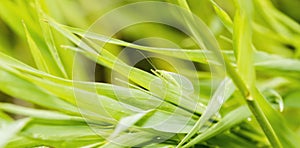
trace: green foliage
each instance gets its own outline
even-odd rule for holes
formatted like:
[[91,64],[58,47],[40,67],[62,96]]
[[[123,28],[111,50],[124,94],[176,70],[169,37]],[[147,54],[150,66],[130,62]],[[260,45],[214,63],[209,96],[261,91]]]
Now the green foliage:
[[[0,147],[80,147],[84,148],[97,147],[211,147],[295,147],[299,146],[300,128],[299,124],[300,104],[299,100],[300,50],[300,24],[277,9],[270,0],[259,0],[249,1],[237,0],[231,1],[207,0],[203,1],[191,0],[171,1],[167,4],[162,1],[153,2],[149,5],[160,4],[155,13],[146,13],[154,8],[149,7],[132,9],[121,14],[113,15],[98,27],[86,29],[95,22],[98,17],[103,18],[118,8],[122,8],[140,1],[78,0],[74,1],[62,0],[5,0],[0,2],[0,28],[5,31],[0,33]],[[125,27],[111,36],[108,32],[128,21],[146,17],[176,24],[179,28],[156,22],[145,22]],[[138,53],[146,59],[141,67],[130,63],[134,58],[134,53]],[[123,57],[119,56],[125,50],[135,51]],[[187,62],[191,63],[197,68],[189,70]],[[162,58],[166,63],[156,60],[150,56]],[[94,79],[100,74],[103,79],[99,81]],[[90,65],[96,66],[92,71]]]

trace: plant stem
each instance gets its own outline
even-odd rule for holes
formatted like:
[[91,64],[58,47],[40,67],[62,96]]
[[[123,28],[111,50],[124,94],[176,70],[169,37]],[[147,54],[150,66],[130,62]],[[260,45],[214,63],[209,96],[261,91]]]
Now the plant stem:
[[[282,146],[275,132],[272,127],[261,108],[251,93],[249,89],[246,84],[238,73],[231,64],[227,57],[223,54],[223,56],[224,62],[223,60],[219,63],[223,63],[226,68],[228,74],[231,78],[237,87],[239,89],[249,108],[255,117],[268,139],[271,145],[276,148],[281,148]],[[187,0],[178,0],[179,5],[184,8],[192,15],[192,13],[186,1]],[[188,133],[183,140],[179,143],[177,147],[179,147],[183,145],[187,140],[195,134],[192,133]],[[218,54],[222,54],[220,51],[215,51],[215,54],[220,55]],[[253,89],[256,89],[256,87],[252,85]],[[265,99],[260,97],[257,99]],[[192,22],[187,22],[188,25]],[[262,95],[257,91],[259,94],[257,95]]]
[[[240,91],[243,97],[246,101],[249,108],[263,130],[268,139],[270,143],[274,148],[278,148],[282,147],[280,142],[276,134],[271,125],[267,119],[261,108],[255,99],[252,95],[244,82],[240,76],[230,63],[226,56],[227,55],[223,55],[227,72],[237,87]],[[260,92],[258,91],[257,91],[258,93]],[[260,95],[262,94],[257,94]],[[265,98],[260,98],[263,99]]]
[[[247,99],[247,103],[249,108],[255,117],[265,134],[268,138],[272,146],[272,147],[277,148],[281,148],[282,146],[276,134],[271,125],[268,121],[266,117],[258,104],[256,100],[249,98],[251,99]],[[251,97],[250,95],[249,97]]]

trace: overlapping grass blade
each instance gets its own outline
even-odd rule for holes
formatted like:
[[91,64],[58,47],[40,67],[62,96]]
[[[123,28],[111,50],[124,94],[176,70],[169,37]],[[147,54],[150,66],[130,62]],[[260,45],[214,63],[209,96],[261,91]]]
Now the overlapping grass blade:
[[[1,90],[2,91],[10,95],[33,103],[44,107],[58,110],[71,113],[77,113],[76,108],[76,107],[54,96],[53,96],[35,85],[14,74],[13,74],[5,69],[6,66],[3,67],[2,63],[1,66],[0,73],[1,77],[5,77],[5,79],[1,79],[0,81],[2,85]],[[31,92],[35,92],[36,93],[31,93]],[[21,88],[23,89],[18,89]]]
[[27,125],[30,120],[31,119],[26,118],[25,119],[21,119],[17,121],[10,123],[9,123],[6,125],[2,125],[0,128],[0,147],[5,147],[11,138],[12,138],[17,134]]
[[28,42],[30,49],[34,59],[35,63],[39,70],[49,73],[49,68],[40,50],[32,38],[24,22],[25,33],[28,41]]
[[[106,144],[100,147],[103,148],[120,148],[125,146],[128,147],[142,147],[147,145],[151,143],[158,143],[164,140],[165,137],[163,136],[157,136],[157,134],[148,132],[141,131],[139,132],[133,133],[129,133],[123,134],[110,141]],[[165,134],[167,138],[168,135],[169,134]]]
[[258,99],[265,99],[263,98],[258,98],[255,96],[251,96],[256,88],[255,81],[255,72],[253,64],[253,50],[251,46],[252,38],[252,34],[251,23],[253,12],[253,6],[252,2],[246,2],[238,0],[236,2],[238,7],[238,11],[236,13],[235,19],[234,45],[234,49],[236,54],[237,60],[237,65],[238,71],[243,81],[247,86],[249,90],[248,90],[250,94],[245,98],[250,109],[256,118],[256,119],[265,133],[273,147],[281,147],[281,144],[273,128],[261,108],[265,106],[261,106],[257,103]]
[[4,123],[13,121],[13,120],[10,116],[5,113],[1,111],[0,112],[0,123],[3,124]]
[[183,146],[185,147],[189,147],[206,140],[223,132],[227,130],[233,126],[243,121],[250,116],[251,116],[251,112],[249,110],[246,106],[242,106],[234,110],[229,113],[224,117],[217,123],[212,127],[207,130],[207,131],[203,133],[198,135],[185,145]]
[[[190,60],[201,63],[205,63],[209,62],[207,57],[212,56],[212,52],[208,50],[203,50],[195,49],[191,50],[187,49],[179,49],[165,48],[151,47],[139,45],[108,37],[98,34],[90,32],[84,32],[83,30],[75,28],[64,26],[63,27],[71,31],[72,32],[84,37],[108,43],[137,49],[151,52],[170,56],[183,59]],[[300,61],[295,59],[289,59],[281,57],[277,55],[268,54],[268,53],[260,51],[253,51],[254,53],[253,54],[254,58],[255,68],[262,69],[271,69],[281,71],[298,71]],[[226,54],[234,63],[235,59],[233,56],[233,52],[231,51],[221,51],[225,54]],[[182,56],[182,52],[183,53],[189,56]],[[272,64],[275,63],[277,64]]]
[[[52,35],[51,29],[48,23],[42,22],[42,20],[40,23],[41,29],[43,32],[43,36],[48,48],[51,55],[58,67],[58,68],[61,72],[64,78],[68,78],[69,76],[67,74],[66,69],[65,69],[60,57],[58,51],[54,42],[53,33]],[[42,15],[43,15],[42,10],[38,2],[39,1],[36,1],[36,5],[38,8],[37,7],[38,18],[41,20],[44,18]]]
[[[67,80],[59,79],[55,80],[56,83],[42,79],[32,76],[26,75],[22,75],[22,77],[41,87],[42,87],[53,93],[63,99],[73,104],[77,102],[78,106],[82,112],[81,113],[90,120],[95,120],[100,121],[100,119],[107,122],[111,121],[114,123],[113,119],[109,119],[111,116],[102,111],[108,111],[116,119],[120,119],[134,113],[128,109],[128,104],[125,108],[123,103],[115,101],[119,99],[115,97],[122,97],[120,98],[129,97],[127,94],[129,93],[121,93],[124,92],[128,92],[125,88],[98,83],[98,87],[101,95],[106,94],[107,96],[114,97],[114,99],[102,96],[97,96],[96,99],[92,92],[87,90],[96,87],[91,83],[83,83],[74,86],[83,85],[79,88],[75,88],[75,93],[74,90],[73,82]],[[140,91],[132,89],[131,92],[138,96],[142,96],[140,99],[144,99],[142,98],[146,96],[156,100],[148,100],[152,102],[155,101],[159,101],[151,106],[151,103],[149,103],[145,106],[145,99],[140,104],[136,104],[138,100],[133,101],[137,107],[129,107],[137,111],[141,110],[140,107],[143,106],[142,108],[156,108],[157,103],[163,103],[157,108],[164,109],[167,113],[157,111],[154,118],[150,117],[146,120],[148,121],[140,125],[145,128],[153,128],[160,131],[171,132],[185,132],[194,124],[184,125],[189,121],[192,114],[168,104],[162,101]],[[158,123],[161,121],[156,118],[160,117],[163,119],[170,119],[160,126],[163,128],[154,127],[150,127],[151,123]],[[35,75],[41,76],[47,78],[47,74],[39,73]],[[95,101],[100,101],[102,105],[95,105]],[[118,96],[112,95],[115,90],[119,93],[116,95]],[[185,126],[186,126],[186,130],[179,130]],[[180,114],[187,115],[187,117],[179,116]],[[172,115],[174,110],[177,115]],[[99,108],[103,108],[105,110],[99,110]],[[34,70],[31,70],[31,73],[34,73]],[[173,121],[182,121],[177,123]],[[172,127],[172,129],[168,129],[167,127]],[[125,103],[129,101],[124,100]],[[85,89],[81,90],[84,86]],[[54,77],[50,78],[54,80]],[[27,112],[23,112],[24,115]],[[30,71],[29,68],[26,70]],[[20,69],[22,67],[17,67]],[[33,116],[37,116],[35,115],[31,114]]]
[[[19,136],[11,140],[7,147],[33,147],[38,145],[40,146],[63,147],[79,147],[105,141],[103,138],[93,131],[91,130],[89,126],[82,124],[75,124],[71,122],[59,123],[50,123],[50,124],[43,122],[39,121],[35,121],[25,127],[19,135]],[[107,132],[112,132],[109,130],[100,128],[97,130],[101,130]]]
[[[290,30],[281,24],[276,20],[276,18],[269,14],[272,14],[272,7],[270,10],[270,4],[271,2],[267,0],[268,1],[260,1],[256,0],[254,1],[256,5],[257,6],[256,11],[259,11],[265,20],[266,22],[267,20],[268,25],[279,34],[283,36],[287,36],[287,37],[291,35],[291,34]],[[269,9],[266,9],[267,8]]]
[[[55,95],[75,105],[76,103],[76,98],[74,98],[74,88],[82,91],[86,91],[92,93],[96,92],[100,95],[104,95],[115,100],[122,100],[122,102],[136,106],[146,110],[149,109],[156,108],[159,104],[158,108],[167,111],[171,112],[177,110],[176,112],[183,115],[192,115],[185,111],[180,109],[175,106],[164,101],[150,94],[136,89],[124,88],[119,86],[115,86],[110,84],[75,81],[64,79],[49,75],[49,74],[38,71],[22,63],[3,54],[2,53],[1,58],[4,65],[4,63],[8,66],[15,68],[23,73],[27,73],[26,75],[22,75],[22,77],[29,81],[30,81],[40,87],[45,89]],[[133,100],[129,98],[136,98]]]
[[[207,106],[207,108],[199,119],[193,127],[192,129],[186,136],[182,141],[185,141],[185,139],[189,139],[193,136],[200,131],[200,130],[213,116],[217,114],[219,110],[225,102],[233,93],[235,89],[235,87],[232,82],[229,78],[225,78],[223,81],[214,93]],[[204,131],[204,133],[200,133],[200,135],[201,135],[205,133],[207,131]]]
[[126,117],[125,117],[121,119],[120,120],[114,131],[109,138],[110,139],[112,139],[119,135],[120,133],[126,130],[131,127],[139,121],[144,117],[153,111],[154,110],[151,110],[142,112]]
[[226,28],[226,29],[232,33],[233,33],[233,22],[228,14],[215,2],[213,1],[215,0],[210,0],[210,1],[212,4],[216,13],[217,13],[218,17],[219,17]]
[[27,116],[41,119],[54,120],[62,120],[75,121],[84,122],[84,120],[80,117],[76,116],[72,116],[65,114],[63,114],[59,112],[51,111],[36,109],[28,108],[7,103],[0,103],[0,110],[11,113],[19,115],[23,115]]
[[[75,50],[82,51],[84,55],[96,62],[100,64],[115,70],[121,74],[127,77],[131,80],[144,88],[149,89],[150,86],[158,86],[160,85],[159,81],[153,81],[158,79],[157,77],[151,74],[139,69],[128,65],[118,59],[113,55],[104,49],[97,49],[100,54],[99,54],[93,49],[73,34],[68,30],[64,28],[49,18],[49,20],[48,20],[50,24],[54,28],[59,31],[68,38],[75,44],[81,48],[75,48]],[[180,102],[180,106],[185,109],[188,110],[192,109],[192,113],[194,111],[201,114],[201,113],[203,109],[203,105],[201,106],[197,105],[201,102],[193,102],[192,99],[187,98],[183,99],[180,97],[187,97],[185,96],[180,96],[177,91],[174,91],[174,90],[170,88],[167,92],[168,95],[166,95],[165,100],[173,103],[178,105],[179,101]],[[153,83],[157,83],[156,85]]]

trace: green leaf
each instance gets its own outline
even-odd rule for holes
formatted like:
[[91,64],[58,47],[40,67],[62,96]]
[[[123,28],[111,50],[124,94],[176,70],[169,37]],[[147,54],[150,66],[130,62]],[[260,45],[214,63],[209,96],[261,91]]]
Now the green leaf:
[[183,146],[185,147],[189,147],[193,145],[204,141],[225,131],[232,127],[233,126],[241,122],[247,118],[252,114],[246,106],[242,106],[234,110],[229,113],[217,123],[212,127],[207,130],[203,133],[200,134],[193,139],[185,145]]
[[[41,30],[42,30],[44,39],[46,43],[50,53],[53,59],[57,65],[64,78],[68,78],[68,76],[60,57],[59,56],[58,49],[57,49],[55,44],[53,35],[51,31],[51,29],[48,23],[42,22],[40,22]],[[38,0],[37,2],[36,0],[36,5],[37,9],[38,17],[40,20],[44,19],[41,7]]]
[[148,110],[150,111],[146,111],[139,113],[126,117],[125,117],[121,119],[120,120],[114,131],[110,137],[108,138],[111,139],[112,139],[119,135],[120,133],[126,130],[130,127],[132,126],[140,120],[145,116],[152,112],[154,110]]
[[[0,79],[0,83],[1,85],[0,90],[14,97],[22,99],[26,101],[28,101],[47,108],[50,108],[71,113],[77,113],[77,111],[76,107],[56,97],[51,95],[35,85],[22,78],[4,70],[1,64],[0,63],[1,68],[0,69],[0,77],[5,77],[5,79]],[[34,92],[36,93],[31,93]]]
[[130,147],[142,147],[151,143],[156,143],[160,142],[164,140],[164,137],[157,136],[157,134],[143,131],[138,132],[130,133],[123,134],[115,138],[106,144],[101,147],[102,148],[113,148]]
[[98,138],[100,141],[101,137],[88,126],[83,124],[63,124],[59,125],[55,124],[39,123],[33,123],[31,124],[30,124],[23,130],[21,135],[28,137],[30,137],[36,139],[52,141],[65,141],[82,137],[88,137],[90,136]]
[[72,116],[60,113],[60,112],[51,111],[36,109],[28,108],[11,104],[7,103],[0,103],[0,110],[2,110],[6,112],[15,113],[13,114],[23,115],[36,118],[51,120],[64,120],[77,121],[84,122],[84,119],[81,118],[77,116]]
[[159,110],[157,111],[156,111],[150,116],[145,117],[143,120],[138,123],[139,126],[145,129],[151,128],[158,131],[170,133],[188,133],[192,128],[195,123],[195,120],[191,117],[193,116],[187,116],[177,115],[176,112],[170,113],[165,111],[161,111]]
[[[149,86],[159,86],[159,81],[153,81],[158,78],[157,77],[151,74],[137,68],[129,66],[117,58],[105,49],[98,48],[96,48],[101,50],[101,54],[97,53],[94,49],[84,42],[77,37],[68,30],[64,28],[51,19],[49,17],[49,24],[58,31],[60,32],[75,44],[81,48],[71,48],[80,51],[82,51],[82,54],[86,56],[92,60],[98,63],[111,69],[115,70],[124,76],[128,77],[131,80],[144,88],[148,89],[149,91]],[[191,100],[183,99],[180,98],[180,94],[172,89],[168,89],[167,95],[164,99],[175,104],[179,105],[178,103],[180,102],[180,106],[185,109],[190,111],[192,110],[189,109],[196,109],[191,111],[194,112],[192,111],[194,111],[198,113],[202,113],[203,107],[205,105],[198,105],[201,103],[197,102],[191,102]],[[152,83],[157,83],[156,85]]]
[[4,123],[13,121],[13,120],[10,116],[5,113],[1,111],[0,112],[0,125]]
[[37,64],[38,69],[39,69],[45,72],[49,73],[49,69],[40,50],[32,38],[24,22],[23,24],[25,29],[25,33],[28,41],[29,47],[30,45],[31,52],[33,56],[36,66]]
[[17,134],[27,125],[30,120],[31,119],[23,119],[10,123],[9,123],[6,125],[1,126],[0,129],[0,147],[5,147],[5,146],[9,141],[12,138]]
[[[234,22],[233,44],[234,50],[237,60],[237,68],[242,78],[245,82],[250,88],[254,86],[255,80],[255,72],[253,64],[253,56],[254,52],[252,48],[252,31],[251,24],[252,18],[251,14],[252,12],[251,7],[252,3],[248,4],[247,2],[238,2],[239,5],[241,5],[236,14]],[[243,6],[247,5],[248,9],[243,7]]]
[[215,0],[210,0],[210,1],[212,4],[214,9],[218,16],[221,20],[224,25],[225,25],[226,29],[230,31],[232,34],[233,32],[233,22],[228,14],[215,2],[213,1]]
[[235,89],[235,87],[232,82],[229,78],[225,78],[220,85],[216,90],[214,93],[207,106],[207,108],[202,115],[198,120],[191,130],[188,133],[182,141],[186,141],[199,132],[201,128],[203,128],[206,123],[211,119],[213,119],[213,115],[214,116],[218,115],[218,112],[219,110],[225,102],[233,93]]

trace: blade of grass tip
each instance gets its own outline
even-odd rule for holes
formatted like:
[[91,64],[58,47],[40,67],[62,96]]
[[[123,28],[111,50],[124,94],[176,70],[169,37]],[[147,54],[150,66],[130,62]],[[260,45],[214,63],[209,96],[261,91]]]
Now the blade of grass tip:
[[24,118],[26,119],[21,119],[3,126],[0,129],[0,147],[4,147],[8,144],[10,139],[12,138],[24,128],[30,120],[29,118]]
[[214,9],[218,16],[221,20],[223,24],[224,24],[226,28],[229,32],[233,33],[233,22],[229,15],[213,0],[210,0],[210,1],[212,4],[214,8]]
[[22,21],[24,28],[25,32],[29,46],[33,57],[36,65],[38,68],[39,69],[45,72],[49,73],[49,69],[47,65],[45,60],[44,60],[43,56],[38,47],[35,43],[30,34],[27,28],[25,23],[23,22]]
[[148,115],[155,110],[147,110],[149,111],[144,111],[127,117],[121,118],[121,119],[116,127],[114,131],[110,136],[108,139],[112,139],[119,135],[119,134],[135,124],[144,117]]
[[64,29],[61,25],[56,22],[51,18],[45,14],[44,13],[45,21],[49,23],[50,27],[51,26],[66,37],[75,44],[81,47],[81,48],[86,50],[96,55],[98,54],[97,52],[86,44],[83,44],[82,40],[77,37],[71,32],[68,30]]
[[[64,78],[68,78],[68,76],[63,64],[60,58],[56,47],[54,41],[53,35],[50,28],[49,24],[42,21],[41,22],[40,20],[40,25],[42,29],[44,39],[47,45],[51,55],[55,62],[57,64],[59,69],[64,77]],[[45,18],[43,13],[42,10],[42,9],[38,0],[36,0],[35,3],[37,10],[38,18],[41,20],[44,18]]]
[[84,120],[83,118],[76,116],[72,116],[65,114],[59,113],[61,112],[42,110],[38,109],[34,109],[25,107],[19,106],[13,104],[5,103],[0,103],[0,110],[2,110],[6,112],[9,112],[14,114],[23,115],[36,118],[51,120],[55,120],[78,121],[83,122]]
[[[252,38],[252,30],[250,22],[251,22],[250,13],[252,12],[246,12],[240,9],[252,9],[250,8],[243,8],[244,5],[241,4],[240,8],[237,10],[234,23],[233,44],[233,46],[235,54],[237,61],[237,68],[243,80],[248,84],[250,88],[254,86],[255,80],[255,71],[253,65],[253,56],[254,52],[251,46]],[[244,6],[247,7],[252,7],[250,6]],[[250,5],[252,4],[247,4]],[[249,11],[251,10],[246,10]]]
[[32,6],[33,3],[22,1],[15,1],[14,0],[13,5],[18,11],[16,12],[19,19],[20,20],[24,20],[24,22],[29,26],[27,26],[30,31],[32,31],[32,36],[34,33],[34,36],[40,39],[42,39],[42,35],[40,31],[40,28],[38,23],[36,23],[36,19],[37,19],[35,12],[35,7]]
[[161,110],[157,110],[150,116],[144,117],[146,118],[142,120],[137,124],[140,126],[144,129],[153,129],[157,131],[161,131],[167,133],[178,133],[176,134],[183,133],[187,133],[191,130],[193,126],[196,122],[194,119],[191,119],[191,116],[184,116],[180,115],[175,112],[169,112]]
[[233,93],[235,89],[235,87],[232,82],[229,78],[225,78],[223,81],[214,93],[213,97],[210,99],[209,104],[208,104],[206,109],[199,119],[193,127],[191,131],[186,135],[182,141],[187,141],[197,133],[198,133],[200,129],[201,129],[210,118],[217,114],[217,113],[223,104]]
[[268,137],[269,141],[273,147],[282,147],[280,142],[272,126],[266,117],[264,113],[261,108],[257,102],[258,97],[252,96],[253,92],[256,88],[255,81],[255,70],[253,64],[253,50],[251,44],[252,34],[252,30],[250,22],[251,22],[252,18],[253,9],[253,5],[251,1],[236,0],[235,2],[238,8],[235,18],[234,27],[234,51],[236,52],[237,60],[237,65],[238,71],[241,77],[246,84],[249,89],[249,93],[245,98],[248,106],[254,115],[267,137]]

